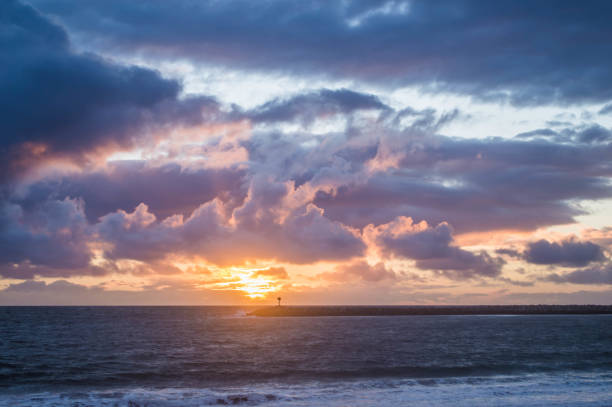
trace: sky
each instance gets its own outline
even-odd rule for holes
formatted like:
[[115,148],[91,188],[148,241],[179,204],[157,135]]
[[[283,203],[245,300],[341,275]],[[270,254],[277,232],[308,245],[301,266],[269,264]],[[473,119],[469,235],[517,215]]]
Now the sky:
[[288,304],[612,304],[612,3],[608,1],[359,1],[246,1],[2,0],[0,10],[0,305],[189,305],[274,304],[279,295]]

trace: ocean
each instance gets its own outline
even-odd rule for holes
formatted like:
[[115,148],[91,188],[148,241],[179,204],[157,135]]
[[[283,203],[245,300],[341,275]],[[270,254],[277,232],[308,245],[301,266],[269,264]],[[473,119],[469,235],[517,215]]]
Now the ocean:
[[184,407],[218,405],[300,406],[612,406],[612,315],[432,316],[322,317],[249,317],[247,307],[0,307],[0,406],[75,406]]

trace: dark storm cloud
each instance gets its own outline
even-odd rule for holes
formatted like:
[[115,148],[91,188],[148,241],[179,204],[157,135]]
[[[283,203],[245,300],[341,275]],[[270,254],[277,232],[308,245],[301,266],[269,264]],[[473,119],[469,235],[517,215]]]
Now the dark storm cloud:
[[[163,259],[176,245],[180,239],[172,233],[160,233],[160,228],[143,230],[148,219],[156,219],[153,212],[137,211],[129,218],[130,224],[120,222],[125,218],[116,210],[145,201],[152,205],[161,219],[169,217],[170,224],[180,218],[178,214],[188,215],[203,203],[216,199],[222,200],[229,211],[241,204],[245,197],[247,187],[242,185],[244,172],[227,169],[183,170],[178,166],[148,167],[141,163],[127,163],[112,167],[106,172],[76,174],[57,179],[51,177],[28,186],[22,194],[13,194],[8,201],[3,201],[0,216],[0,276],[22,279],[36,276],[55,277],[67,277],[77,275],[99,275],[118,270],[112,261],[124,257],[150,260]],[[93,247],[106,239],[106,243],[123,245],[121,256],[114,256],[114,251],[104,254],[104,266],[91,266],[94,256]],[[195,233],[200,240],[215,232],[205,227]],[[162,272],[161,266],[154,266],[156,272]],[[103,223],[97,223],[100,216]]]
[[336,114],[348,114],[360,110],[388,110],[390,109],[375,96],[352,91],[347,89],[335,90],[324,89],[319,91],[296,96],[288,99],[276,99],[266,103],[247,113],[251,120],[257,123],[292,122],[298,121],[305,124],[311,123],[318,117]]
[[[458,110],[437,112],[433,109],[416,110],[411,108],[406,108],[399,111],[381,109],[368,119],[360,121],[350,114],[345,115],[347,126],[343,129],[323,134],[313,134],[307,131],[286,132],[278,131],[257,131],[241,144],[248,152],[252,167],[260,171],[269,172],[282,179],[295,181],[298,186],[306,182],[319,183],[325,180],[341,180],[345,182],[353,178],[366,182],[370,177],[366,169],[371,160],[375,159],[383,142],[389,143],[389,149],[397,150],[398,154],[413,148],[412,143],[419,149],[421,143],[434,144],[438,141],[433,138],[429,140],[438,129],[459,116]],[[405,118],[407,123],[401,124]]]
[[371,226],[366,229],[366,236],[371,232],[374,237],[374,242],[382,251],[383,255],[415,260],[415,267],[422,269],[436,271],[448,277],[456,279],[464,279],[476,277],[496,277],[500,275],[504,261],[499,258],[493,258],[485,252],[475,253],[463,249],[455,245],[452,233],[452,228],[446,223],[441,223],[434,227],[429,226],[425,223],[414,224],[410,218],[399,218],[388,224],[382,225],[376,228]]
[[601,266],[578,270],[564,274],[553,273],[544,277],[543,280],[558,283],[586,284],[601,285],[612,285],[612,264],[607,264]]
[[521,256],[521,252],[518,251],[513,249],[498,249],[494,251],[496,254],[505,255],[512,258],[520,258]]
[[362,227],[370,223],[378,224],[388,222],[398,216],[404,215],[413,217],[416,221],[425,220],[434,223],[446,221],[454,225],[459,233],[510,228],[517,228],[528,230],[542,226],[570,223],[580,212],[566,204],[552,200],[517,203],[512,195],[496,195],[469,185],[465,186],[449,187],[417,181],[400,173],[386,175],[379,175],[363,184],[341,186],[332,193],[322,191],[317,194],[315,203],[324,209],[328,217],[356,227]]
[[[14,192],[15,175],[49,157],[59,156],[75,158],[101,147],[128,147],[143,130],[149,133],[169,125],[196,124],[216,113],[218,106],[214,100],[204,97],[179,100],[180,83],[162,78],[158,72],[134,66],[122,66],[92,54],[81,54],[74,51],[63,28],[53,23],[29,6],[12,0],[0,2],[0,127],[0,180],[3,184],[0,220],[0,275],[13,278],[30,278],[38,274],[49,277],[104,274],[110,270],[90,265],[94,256],[91,245],[96,240],[94,231],[84,212],[86,206],[91,219],[127,205],[131,208],[147,197],[161,213],[168,209],[168,193],[185,193],[186,184],[205,184],[197,199],[210,200],[220,192],[219,183],[233,183],[231,171],[179,177],[177,170],[167,168],[157,171],[117,169],[109,174],[78,174],[60,179],[47,178],[35,185],[30,185],[26,195],[17,197]],[[192,210],[200,204],[178,197],[174,209]],[[166,182],[164,189],[153,188]]]
[[601,108],[598,113],[601,115],[604,115],[612,113],[612,103],[610,103]]
[[603,249],[598,245],[588,241],[584,242],[573,240],[567,240],[559,243],[551,242],[543,239],[528,244],[527,249],[523,255],[526,261],[535,264],[558,265],[569,267],[578,267],[585,266],[592,262],[599,262],[605,259]]
[[255,5],[247,1],[168,2],[164,1],[133,2],[101,0],[89,2],[87,7],[75,8],[70,0],[34,0],[36,7],[55,15],[88,46],[126,54],[139,51],[163,58],[187,57],[195,60],[237,68],[306,74],[326,74],[341,78],[354,78],[386,85],[417,84],[431,90],[463,93],[484,99],[509,100],[518,106],[551,103],[601,102],[612,99],[612,72],[609,68],[612,52],[610,44],[612,7],[609,1],[592,1],[585,4],[572,1],[517,2],[508,0],[492,2],[472,1],[360,1],[338,2],[269,1]]
[[[397,216],[410,216],[417,221],[424,220],[434,224],[446,221],[453,225],[458,233],[509,228],[525,230],[571,222],[583,211],[571,201],[582,199],[599,199],[612,196],[612,189],[608,180],[612,173],[612,146],[602,139],[598,144],[581,142],[590,134],[605,134],[606,128],[596,125],[566,129],[567,136],[546,139],[526,137],[511,139],[496,138],[474,139],[445,137],[434,134],[447,114],[431,111],[417,111],[409,109],[380,115],[375,124],[349,126],[344,132],[317,136],[301,133],[264,132],[255,134],[242,144],[248,151],[251,162],[259,169],[270,167],[277,175],[301,185],[305,182],[318,183],[324,180],[338,180],[333,188],[318,190],[313,203],[325,210],[325,216],[356,227],[389,222]],[[383,170],[369,171],[367,167],[378,160],[391,162]],[[401,127],[402,117],[410,117],[409,127]]]
[[547,128],[539,129],[519,134],[514,137],[521,139],[548,139],[546,140],[562,143],[590,143],[594,144],[603,143],[609,143],[612,139],[612,130],[609,129],[598,124],[591,124],[589,125],[583,125],[575,127],[567,127],[558,131]]
[[608,180],[612,173],[612,148],[611,144],[599,145],[560,143],[546,140],[468,139],[456,139],[438,136],[414,137],[408,132],[396,137],[382,140],[377,147],[378,155],[384,157],[383,151],[398,161],[399,168],[391,168],[384,172],[377,172],[367,179],[349,182],[331,191],[320,191],[314,201],[330,218],[359,227],[372,223],[384,223],[400,215],[436,223],[447,221],[460,233],[469,231],[511,228],[529,230],[538,227],[572,222],[575,216],[582,212],[568,201],[574,199],[598,199],[612,196],[612,189]]
[[86,266],[89,260],[85,246],[89,234],[86,220],[78,202],[70,200],[45,202],[36,212],[24,214],[19,206],[3,204],[0,221],[2,244],[1,261],[6,262],[17,263],[31,259],[34,263],[62,267],[79,267]]
[[589,143],[599,143],[608,142],[612,141],[612,130],[599,125],[593,125],[583,130],[578,133],[578,140],[582,142]]
[[104,271],[96,267],[89,267],[93,254],[88,244],[92,239],[92,231],[86,219],[79,201],[66,199],[61,201],[50,200],[39,204],[35,210],[25,211],[18,205],[3,203],[0,209],[0,275],[12,278],[31,278],[35,275],[59,276],[104,274]]
[[200,205],[217,197],[238,204],[244,199],[248,187],[245,170],[235,169],[200,169],[196,170],[184,169],[177,164],[169,164],[159,167],[148,166],[141,161],[111,163],[107,171],[77,174],[56,178],[46,178],[31,185],[18,197],[13,197],[14,201],[27,208],[36,206],[40,202],[48,198],[61,199],[68,197],[75,197],[84,201],[84,210],[90,222],[96,222],[99,217],[119,209],[130,211],[141,203],[146,204],[151,212],[161,219],[176,214],[182,214],[187,216]]
[[201,120],[203,108],[216,108],[216,103],[211,99],[202,97],[178,101],[180,86],[177,81],[164,79],[155,71],[134,66],[121,66],[92,54],[78,54],[73,52],[65,31],[28,6],[11,0],[0,3],[0,64],[3,68],[0,73],[0,156],[5,177],[8,170],[18,170],[49,154],[81,153],[97,147],[111,145],[128,146],[139,131],[146,127],[150,130],[168,124],[194,123]]

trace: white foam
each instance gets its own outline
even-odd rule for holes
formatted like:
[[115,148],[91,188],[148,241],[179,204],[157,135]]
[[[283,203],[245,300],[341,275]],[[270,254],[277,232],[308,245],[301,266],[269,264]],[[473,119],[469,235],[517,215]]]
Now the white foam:
[[44,407],[57,407],[61,406],[88,407],[124,406],[135,407],[187,407],[221,405],[255,405],[278,400],[278,397],[272,394],[264,394],[253,392],[222,392],[203,389],[138,389],[117,389],[101,391],[69,391],[56,393],[50,392],[25,394],[0,397],[0,406],[13,407],[39,406]]
[[77,391],[34,393],[17,395],[0,396],[0,407],[23,407],[30,406],[53,407],[67,406],[76,407],[104,407],[108,406],[147,407],[186,407],[222,405],[319,406],[337,407],[350,405],[356,407],[395,406],[506,406],[535,407],[574,406],[581,407],[612,406],[612,374],[567,373],[569,374],[506,376],[483,378],[456,378],[411,380],[384,379],[334,382],[314,382],[299,384],[273,384],[207,389],[116,389],[100,391]]

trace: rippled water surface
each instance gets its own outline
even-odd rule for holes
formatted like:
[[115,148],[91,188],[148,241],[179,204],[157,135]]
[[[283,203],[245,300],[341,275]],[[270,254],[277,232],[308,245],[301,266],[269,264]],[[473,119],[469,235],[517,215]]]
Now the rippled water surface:
[[187,406],[235,404],[256,405],[444,405],[612,405],[612,315],[492,316],[424,316],[270,318],[246,317],[244,307],[0,307],[0,405],[13,406],[40,405],[98,406],[107,405]]

